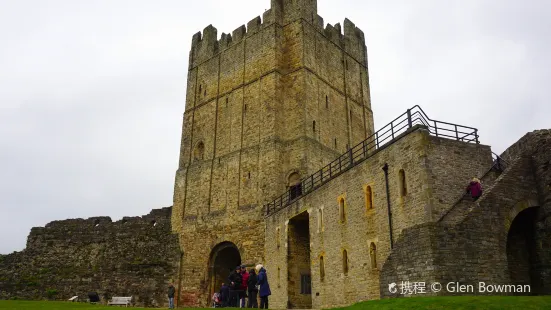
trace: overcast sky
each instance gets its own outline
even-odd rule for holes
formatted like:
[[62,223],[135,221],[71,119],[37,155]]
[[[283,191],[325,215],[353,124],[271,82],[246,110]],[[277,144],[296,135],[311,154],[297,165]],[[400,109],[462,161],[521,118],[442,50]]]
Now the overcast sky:
[[[42,226],[53,220],[110,215],[114,221],[122,217],[147,214],[151,209],[170,206],[172,202],[173,181],[178,161],[182,114],[184,110],[188,55],[192,35],[212,23],[218,30],[218,35],[230,32],[268,9],[270,0],[197,1],[181,0],[63,0],[0,0],[0,254],[23,249],[31,227]],[[540,128],[550,128],[551,48],[551,1],[471,0],[445,1],[318,0],[319,12],[325,23],[342,23],[346,16],[365,32],[368,49],[372,102],[377,129],[413,105],[420,104],[431,118],[478,127],[482,143],[492,145],[494,151],[499,153],[527,132]]]

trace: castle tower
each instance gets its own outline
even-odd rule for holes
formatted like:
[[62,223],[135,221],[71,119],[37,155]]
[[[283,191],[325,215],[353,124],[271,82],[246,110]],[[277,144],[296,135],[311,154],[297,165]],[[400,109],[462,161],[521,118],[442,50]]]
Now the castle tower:
[[265,12],[262,19],[258,17],[218,39],[217,30],[211,25],[193,36],[189,60],[188,80],[179,165],[175,181],[173,214],[172,221],[173,230],[179,234],[182,256],[179,276],[180,305],[205,305],[213,292],[236,264],[252,265],[264,261],[264,205],[282,193],[301,178],[308,175],[373,133],[373,118],[371,109],[364,33],[348,20],[344,21],[344,34],[339,24],[323,26],[323,20],[317,13],[317,0],[272,0],[270,9]]

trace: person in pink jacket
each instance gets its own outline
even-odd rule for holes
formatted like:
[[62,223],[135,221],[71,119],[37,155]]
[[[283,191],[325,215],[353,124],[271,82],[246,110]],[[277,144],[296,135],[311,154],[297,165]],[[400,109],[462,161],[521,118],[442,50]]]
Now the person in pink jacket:
[[475,177],[476,178],[473,178],[469,185],[468,185],[466,190],[468,194],[470,194],[474,202],[475,201],[482,195],[482,187],[479,179]]

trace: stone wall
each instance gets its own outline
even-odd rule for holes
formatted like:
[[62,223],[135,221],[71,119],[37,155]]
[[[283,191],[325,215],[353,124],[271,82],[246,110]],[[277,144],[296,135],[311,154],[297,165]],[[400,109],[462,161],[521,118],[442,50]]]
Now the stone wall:
[[177,235],[172,234],[170,224],[171,208],[163,208],[141,217],[128,217],[113,223],[109,217],[101,217],[85,219],[75,219],[51,222],[44,227],[36,227],[31,230],[25,250],[4,256],[0,261],[0,299],[18,298],[23,299],[47,299],[66,300],[76,295],[86,299],[88,292],[97,292],[105,303],[111,296],[133,296],[135,305],[152,306],[167,306],[166,293],[169,281],[175,281],[178,271],[180,255]]
[[[339,24],[323,28],[323,20],[317,13],[317,0],[272,0],[270,9],[228,34],[223,33],[219,40],[217,29],[211,25],[193,36],[189,62],[186,104],[183,119],[180,161],[175,180],[172,226],[180,235],[180,245],[184,254],[180,276],[181,306],[206,306],[213,291],[211,258],[218,243],[231,242],[239,249],[242,261],[248,264],[262,263],[265,259],[264,244],[263,206],[289,188],[291,179],[304,177],[315,171],[347,149],[373,133],[373,117],[371,111],[366,47],[363,32],[347,19],[344,23],[344,34]],[[280,273],[285,279],[286,271]],[[203,241],[197,245],[198,237]]]
[[[505,152],[509,167],[495,180],[494,185],[489,188],[476,203],[472,202],[457,205],[467,209],[460,218],[446,222],[446,215],[441,222],[421,224],[410,228],[404,231],[383,267],[380,283],[382,297],[402,297],[388,291],[388,284],[401,281],[428,282],[437,281],[445,285],[450,282],[476,286],[474,292],[465,292],[469,294],[478,294],[478,282],[498,285],[521,284],[531,284],[531,294],[549,294],[551,290],[548,266],[550,262],[551,247],[548,239],[551,226],[548,219],[547,213],[549,192],[541,189],[551,182],[551,177],[547,172],[551,157],[551,131],[545,130],[528,134]],[[461,293],[448,291],[445,287],[438,295],[456,295]]]
[[[389,225],[384,165],[388,164],[388,174],[393,241],[400,239],[402,230],[419,224],[436,220],[432,210],[445,210],[441,205],[451,198],[461,196],[470,177],[491,166],[491,153],[489,147],[432,137],[426,130],[416,127],[391,144],[381,149],[370,158],[284,209],[266,218],[266,254],[266,264],[268,271],[280,270],[285,275],[292,264],[288,259],[286,248],[277,247],[277,240],[287,246],[291,241],[289,220],[306,211],[309,215],[311,271],[312,279],[312,308],[343,306],[362,300],[379,298],[379,271],[390,250]],[[272,290],[273,295],[271,301],[275,308],[285,307],[290,297],[288,284],[284,282]],[[400,169],[405,172],[407,194],[403,197],[401,192]],[[319,266],[323,256],[325,276],[322,281]],[[343,258],[344,250],[347,254],[348,273],[344,271]],[[341,218],[340,199],[344,201],[344,222]],[[441,183],[450,188],[447,192],[440,186],[434,188],[430,185]],[[277,234],[283,230],[288,234]],[[444,176],[438,174],[445,171]],[[431,264],[425,261],[423,265]]]

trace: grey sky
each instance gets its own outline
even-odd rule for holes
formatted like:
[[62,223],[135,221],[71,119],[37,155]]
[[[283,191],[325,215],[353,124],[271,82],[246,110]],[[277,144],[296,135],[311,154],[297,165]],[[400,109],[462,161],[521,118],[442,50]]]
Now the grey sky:
[[[186,84],[188,54],[192,35],[212,23],[218,30],[218,34],[230,32],[268,9],[270,0],[233,1],[121,0],[70,0],[58,1],[0,0],[0,253],[22,250],[31,227],[44,225],[52,220],[107,215],[115,220],[127,215],[143,215],[153,208],[171,206],[174,174],[177,167]],[[497,1],[471,0],[449,1],[434,0],[400,1],[318,0],[319,12],[325,23],[342,23],[346,16],[366,33],[372,98],[376,129],[418,103],[432,118],[478,127],[482,143],[491,145],[499,153],[529,130],[550,127],[551,106],[549,93],[551,77],[551,1]]]

